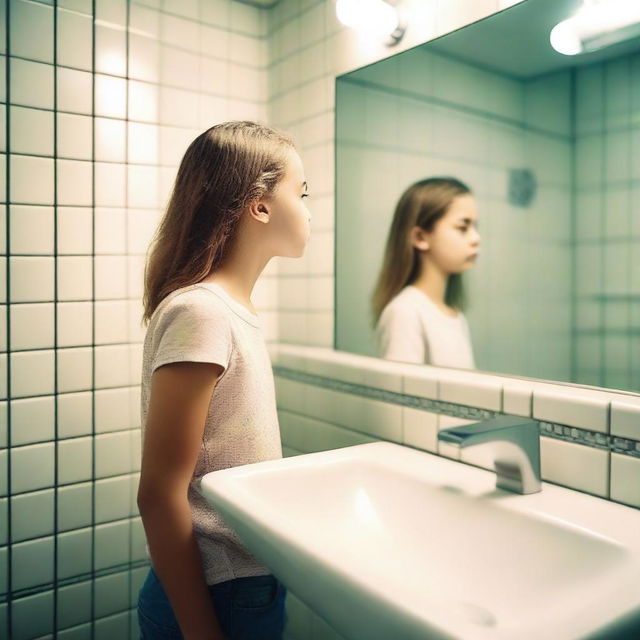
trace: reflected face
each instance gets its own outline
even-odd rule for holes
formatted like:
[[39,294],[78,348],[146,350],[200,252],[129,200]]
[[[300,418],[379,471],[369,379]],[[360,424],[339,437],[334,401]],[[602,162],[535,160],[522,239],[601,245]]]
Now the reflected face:
[[283,257],[298,257],[302,256],[310,235],[310,213],[305,203],[307,195],[307,185],[301,159],[298,153],[293,149],[288,150],[285,174],[272,195],[265,200],[270,212],[270,222],[269,227],[274,249],[274,254]]
[[435,224],[432,231],[424,233],[424,238],[428,243],[427,257],[439,267],[443,272],[448,274],[463,273],[475,265],[479,251],[480,237],[478,230],[478,215],[475,199],[470,193],[455,197],[447,211]]

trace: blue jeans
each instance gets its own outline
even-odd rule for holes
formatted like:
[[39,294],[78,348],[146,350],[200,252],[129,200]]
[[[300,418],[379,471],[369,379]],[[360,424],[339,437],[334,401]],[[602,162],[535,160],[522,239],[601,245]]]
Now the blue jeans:
[[[281,640],[284,625],[286,621],[285,606],[286,588],[271,574],[236,579],[208,586],[212,601],[221,627],[227,640]],[[183,637],[167,596],[154,570],[151,568],[139,593],[137,612],[142,640],[182,640]]]

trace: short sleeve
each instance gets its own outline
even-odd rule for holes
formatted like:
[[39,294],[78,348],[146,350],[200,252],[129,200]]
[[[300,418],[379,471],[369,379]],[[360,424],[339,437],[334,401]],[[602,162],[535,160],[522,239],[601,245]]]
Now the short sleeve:
[[424,364],[428,361],[428,351],[419,317],[413,310],[409,310],[399,306],[389,305],[383,310],[376,328],[376,335],[379,354],[381,358],[404,362]]
[[186,294],[181,299],[173,302],[164,312],[159,322],[156,337],[157,345],[151,368],[151,373],[160,366],[175,362],[198,362],[218,364],[226,370],[230,361],[232,349],[232,337],[229,313],[225,306],[216,304],[209,300]]

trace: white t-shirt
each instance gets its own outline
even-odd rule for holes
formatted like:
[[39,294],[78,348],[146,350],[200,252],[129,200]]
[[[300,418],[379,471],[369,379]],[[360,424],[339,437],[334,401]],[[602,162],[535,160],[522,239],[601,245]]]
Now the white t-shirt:
[[469,328],[465,317],[460,311],[455,318],[446,314],[423,292],[414,286],[408,285],[387,304],[380,317],[376,329],[378,352],[382,358],[398,361],[468,369],[475,368]]
[[151,317],[145,338],[143,354],[141,406],[143,440],[148,410],[152,374],[160,365],[182,361],[215,363],[225,368],[214,389],[207,416],[202,443],[188,491],[194,529],[201,554],[206,584],[214,584],[239,577],[269,574],[269,569],[258,562],[242,544],[239,539],[208,504],[199,492],[199,480],[208,472],[282,457],[282,452],[271,363],[257,316],[231,297],[221,286],[213,283],[199,283],[176,290],[164,298]]

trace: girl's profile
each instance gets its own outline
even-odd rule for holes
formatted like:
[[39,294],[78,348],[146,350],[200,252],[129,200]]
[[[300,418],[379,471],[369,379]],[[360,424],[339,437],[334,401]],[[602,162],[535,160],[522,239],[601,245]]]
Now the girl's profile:
[[417,182],[405,190],[397,204],[389,232],[382,266],[372,298],[373,315],[379,356],[386,359],[460,368],[475,368],[469,328],[463,312],[465,304],[461,275],[474,266],[479,250],[480,237],[477,230],[477,213],[475,200],[467,186],[456,178],[434,177]]
[[144,526],[151,566],[138,598],[138,617],[142,639],[175,638],[218,640],[279,640],[284,624],[285,587],[247,549],[199,493],[199,480],[208,472],[282,457],[271,364],[251,295],[256,281],[272,256],[301,257],[308,241],[310,216],[304,200],[308,193],[302,162],[291,139],[282,132],[255,122],[237,121],[215,125],[192,140],[180,164],[170,200],[150,248],[145,273],[144,320],[148,323],[143,350],[142,383],[142,461],[137,501]]

